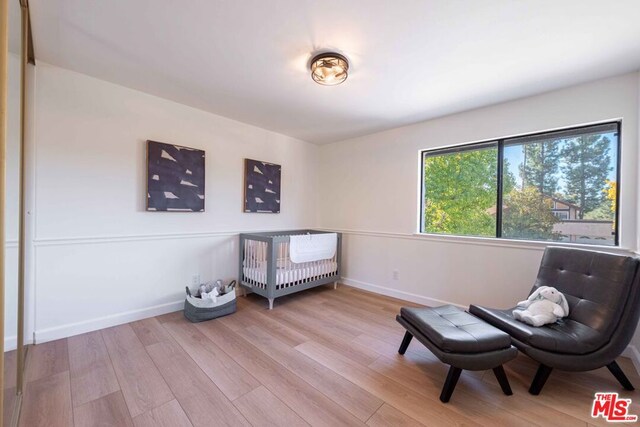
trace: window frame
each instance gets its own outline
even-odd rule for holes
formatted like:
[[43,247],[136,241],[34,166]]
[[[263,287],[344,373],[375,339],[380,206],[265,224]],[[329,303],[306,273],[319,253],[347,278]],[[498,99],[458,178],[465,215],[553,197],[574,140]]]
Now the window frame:
[[[615,248],[620,248],[621,205],[620,205],[622,141],[622,119],[617,119],[583,125],[573,126],[550,130],[527,133],[454,145],[431,149],[420,149],[420,192],[418,234],[429,236],[443,236],[477,238],[500,240],[545,243],[555,243],[551,240],[516,239],[502,236],[503,186],[503,170],[505,141],[517,138],[541,136],[558,132],[567,132],[578,131],[605,125],[615,125],[617,134],[616,155],[616,203],[614,244],[606,247]],[[497,156],[497,170],[496,221],[496,231],[495,236],[478,236],[457,234],[429,233],[424,231],[425,223],[425,159],[427,155],[434,156],[492,147],[496,147],[498,151]],[[562,245],[597,246],[603,245],[565,242],[554,242]]]

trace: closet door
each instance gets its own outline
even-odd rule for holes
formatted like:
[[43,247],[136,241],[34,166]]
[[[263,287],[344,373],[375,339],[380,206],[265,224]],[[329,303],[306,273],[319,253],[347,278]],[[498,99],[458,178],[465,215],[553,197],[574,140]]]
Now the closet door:
[[0,110],[0,200],[0,242],[3,246],[0,250],[0,270],[3,322],[3,336],[0,344],[3,348],[2,391],[2,426],[10,426],[16,401],[17,355],[16,348],[17,326],[17,297],[18,293],[17,270],[18,248],[17,240],[18,234],[17,208],[19,161],[20,97],[20,60],[19,53],[8,53],[8,39],[15,40],[15,35],[20,36],[20,12],[19,3],[9,0],[0,0]]
[[28,24],[28,10],[22,0],[0,0],[0,32],[0,66],[0,101],[3,107],[3,119],[0,119],[0,151],[5,155],[0,155],[0,175],[5,177],[4,181],[0,178],[0,239],[2,246],[0,253],[2,288],[3,301],[1,301],[3,326],[0,353],[3,357],[2,378],[2,407],[1,416],[2,426],[13,426],[18,421],[20,397],[23,387],[22,376],[25,352],[24,343],[24,328],[24,277],[20,273],[26,271],[23,267],[25,250],[23,235],[24,224],[21,219],[25,218],[22,195],[24,191],[23,179],[24,147],[26,124],[26,87]]

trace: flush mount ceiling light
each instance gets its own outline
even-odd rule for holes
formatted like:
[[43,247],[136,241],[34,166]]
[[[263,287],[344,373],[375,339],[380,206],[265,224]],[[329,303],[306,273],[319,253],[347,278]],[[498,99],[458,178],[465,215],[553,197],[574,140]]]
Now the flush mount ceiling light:
[[337,85],[343,82],[347,79],[348,75],[349,64],[347,58],[340,54],[331,52],[329,53],[323,53],[316,56],[312,59],[310,67],[311,69],[311,78],[317,83],[323,85]]

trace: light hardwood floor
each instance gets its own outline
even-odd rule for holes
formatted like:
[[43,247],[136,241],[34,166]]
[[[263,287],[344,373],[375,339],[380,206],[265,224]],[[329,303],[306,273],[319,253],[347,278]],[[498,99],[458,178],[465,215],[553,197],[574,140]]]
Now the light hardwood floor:
[[[592,401],[595,391],[616,391],[634,401],[630,412],[640,414],[640,393],[623,391],[606,369],[585,373],[554,372],[540,396],[531,396],[526,392],[537,365],[523,355],[505,366],[515,395],[503,395],[491,371],[464,372],[449,404],[437,400],[448,369],[414,339],[405,356],[396,354],[404,331],[394,318],[402,305],[416,305],[342,286],[335,290],[323,287],[276,300],[274,311],[266,311],[267,301],[254,295],[239,298],[237,314],[194,325],[183,319],[181,311],[33,347],[28,354],[26,388],[20,425],[27,427],[44,426],[267,426],[330,426],[349,425],[388,426],[511,425],[572,426],[607,425],[603,420],[590,418]],[[619,363],[636,386],[640,386],[640,379],[628,359],[620,358]]]
[[16,402],[16,387],[17,365],[17,355],[15,350],[11,351],[7,351],[4,356],[4,384],[2,385],[4,389],[4,411],[2,419],[3,426],[8,426],[11,422]]

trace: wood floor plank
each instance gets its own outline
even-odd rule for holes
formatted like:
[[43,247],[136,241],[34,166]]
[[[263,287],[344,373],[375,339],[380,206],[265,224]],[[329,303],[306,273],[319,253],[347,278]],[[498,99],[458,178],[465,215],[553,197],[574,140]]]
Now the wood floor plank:
[[264,311],[259,311],[248,309],[239,310],[237,314],[233,316],[229,316],[219,319],[221,323],[233,330],[237,330],[256,325],[257,324],[268,328],[271,334],[280,340],[291,346],[296,346],[311,339],[296,330],[279,322],[266,314]]
[[29,382],[26,386],[20,418],[20,426],[25,427],[72,427],[74,424],[73,420],[69,372],[65,371],[57,374],[51,375]]
[[259,382],[252,375],[239,365],[227,354],[192,325],[184,322],[168,322],[163,325],[186,352],[225,395],[230,400],[234,400],[260,386]]
[[74,423],[75,427],[100,427],[113,426],[132,427],[133,423],[131,418],[121,391],[118,391],[74,408]]
[[4,389],[15,388],[17,379],[17,353],[15,350],[4,352],[4,361],[3,370],[4,374],[3,379],[4,383],[2,385]]
[[314,331],[316,335],[336,337],[346,340],[354,339],[359,333],[355,328],[329,321],[317,314],[311,313],[306,309],[302,307],[295,301],[283,308],[273,309],[269,314],[286,322],[291,323],[297,326],[300,323],[304,323],[309,324],[309,330]]
[[[557,372],[553,372],[538,397],[529,395],[528,390],[537,366],[525,357],[518,357],[515,362],[504,365],[512,388],[515,394],[541,407],[549,407],[570,417],[594,424],[604,426],[608,424],[604,419],[591,419],[591,408],[595,392],[604,390],[598,389],[593,389],[574,383],[569,383],[552,377]],[[637,391],[627,391],[618,386],[616,390],[623,397],[632,398],[632,412],[640,415],[639,395]],[[486,375],[482,380],[497,386],[497,380],[491,375]]]
[[320,391],[332,400],[350,412],[361,420],[366,421],[382,405],[383,401],[310,358],[304,355],[273,337],[263,327],[253,326],[236,332],[263,352]]
[[161,324],[170,321],[175,321],[179,320],[184,319],[184,315],[182,310],[178,310],[180,311],[171,312],[166,314],[160,315],[155,317]]
[[234,404],[247,419],[253,427],[260,427],[303,426],[309,426],[306,422],[268,390],[264,386],[260,386],[249,393],[235,400]]
[[134,425],[136,427],[192,427],[192,425],[184,411],[176,399],[169,402],[159,407],[138,416],[133,419]]
[[[629,357],[623,356],[619,356],[616,360],[619,365],[624,371],[631,381],[637,385],[640,385],[640,373],[636,368],[633,362]],[[595,373],[606,376],[610,376],[612,374],[605,367],[595,371]]]
[[366,367],[356,363],[336,352],[312,341],[296,346],[296,349],[333,370],[416,420],[424,424],[446,426],[463,424],[470,425],[481,425],[471,418],[452,410],[449,406],[442,405],[438,400],[431,400],[427,397],[418,394],[398,383]]
[[[397,354],[397,347],[364,334],[357,339],[363,344],[375,346],[383,356],[368,367],[401,382],[406,385],[416,387],[419,393],[431,387],[434,395],[438,394],[448,371],[448,366],[442,363],[419,344],[413,351],[409,350],[403,355]],[[464,370],[462,374],[454,395],[458,394],[461,389],[465,395],[465,399],[477,399],[506,408],[510,411],[515,412],[521,417],[534,423],[536,419],[545,420],[548,424],[569,425],[576,425],[577,419],[547,406],[528,401],[524,399],[505,396],[496,382],[490,390],[482,386],[484,375],[495,377],[491,371],[470,371]],[[544,415],[538,415],[539,411],[544,411]]]
[[[349,309],[346,307],[338,305],[333,305],[329,302],[320,305],[317,309],[337,322],[348,322],[353,326],[361,333],[367,333],[390,342],[395,343],[398,339],[404,335],[405,329],[397,322],[382,323],[377,321],[378,319],[369,312],[364,311],[357,311],[357,308],[352,307]],[[332,309],[327,309],[328,306]]]
[[31,346],[27,354],[27,360],[26,381],[33,381],[63,372],[69,370],[67,339],[59,339],[61,340],[52,341]]
[[175,397],[195,427],[211,425],[213,420],[220,426],[246,426],[250,425],[242,415],[216,386],[180,346],[175,341],[164,341],[147,347],[148,352],[169,385]]
[[[596,390],[614,390],[620,387],[619,383],[606,367],[605,367],[589,372],[587,376],[584,372],[568,372],[555,370],[549,380],[560,381],[571,384],[577,384],[584,387]],[[634,367],[627,367],[623,370],[629,379],[636,387],[640,385],[640,381]],[[619,358],[618,362],[621,367],[625,364],[625,358]]]
[[[355,296],[356,301],[350,300],[345,300],[333,299],[325,301],[320,306],[325,308],[325,310],[342,314],[347,314],[351,317],[362,319],[366,319],[371,325],[384,327],[385,328],[390,328],[395,331],[402,326],[396,321],[395,317],[401,310],[391,313],[387,311],[379,310],[373,310],[365,305],[363,305]],[[376,331],[375,336],[379,335]]]
[[361,364],[366,365],[373,362],[379,355],[373,354],[369,349],[363,348],[353,341],[355,337],[351,334],[340,333],[336,335],[332,334],[326,326],[328,324],[325,320],[297,313],[293,313],[280,308],[271,311],[269,315],[283,324],[301,331],[305,336],[330,348]]
[[205,335],[231,356],[275,395],[307,422],[314,426],[324,426],[365,425],[362,422],[296,375],[260,351],[234,332],[217,322],[206,322],[195,325]]
[[[432,371],[436,372],[440,375],[447,375],[448,367],[440,362],[438,358],[425,347],[415,338],[412,342],[404,355],[399,355],[398,351],[400,339],[394,344],[366,334],[361,334],[353,342],[371,349],[380,355],[403,363],[415,364],[428,363],[430,364]],[[462,377],[472,376],[480,379],[486,374],[485,371],[473,371],[463,370]]]
[[254,297],[240,297],[237,301],[237,311],[231,316],[226,316],[216,319],[216,321],[220,322],[233,331],[246,327],[251,326],[254,322],[250,315],[255,312],[262,311],[262,308],[258,308],[253,301]]
[[[397,337],[396,343],[390,343],[375,336],[364,333],[354,339],[355,342],[376,352],[380,355],[392,358],[399,355],[398,350],[403,336]],[[416,339],[413,339],[405,353],[405,357],[411,357],[411,359],[422,359],[426,361],[439,361],[436,356]]]
[[124,397],[132,417],[136,416],[172,400],[174,397],[164,380],[130,325],[126,324],[102,330],[102,334]]
[[370,307],[374,312],[377,307],[378,310],[396,314],[399,313],[400,308],[404,306],[413,307],[423,307],[423,305],[390,297],[359,289],[346,285],[342,285],[336,290],[340,296],[339,296],[333,300],[339,301],[344,300],[357,302]]
[[[274,307],[288,306],[289,303],[293,301],[304,301],[310,304],[314,304],[320,301],[324,301],[323,297],[330,294],[333,290],[331,285],[312,288],[304,292],[291,294],[278,298],[276,304],[275,302]],[[248,294],[247,296],[239,299],[239,304],[242,306],[250,306],[254,309],[260,311],[269,311],[268,308],[267,299],[256,294]]]
[[144,346],[150,345],[167,340],[168,336],[161,323],[155,318],[148,318],[130,323],[132,328]]
[[7,388],[4,388],[3,405],[4,410],[2,416],[1,422],[3,423],[2,426],[10,426],[14,411],[17,398],[16,391],[17,393],[16,387],[11,387]]
[[367,425],[371,427],[419,427],[423,425],[400,411],[385,403],[367,422]]
[[308,304],[303,301],[294,301],[286,307],[287,311],[298,317],[316,319],[316,322],[321,321],[322,326],[333,335],[345,339],[351,339],[362,333],[362,330],[350,322],[337,321],[335,316],[339,315],[339,312],[329,312],[320,304]]
[[[623,356],[619,356],[616,361],[620,367],[625,373],[630,380],[634,385],[640,385],[640,374],[637,370],[633,362],[630,358]],[[613,377],[609,370],[605,367],[592,371],[590,371],[593,377],[607,378],[608,379]]]
[[121,390],[100,330],[68,338],[69,359],[72,397],[74,407]]
[[264,305],[265,298],[252,293],[237,298],[237,302],[238,312],[242,309],[262,310],[266,309]]
[[[496,425],[522,426],[535,425],[539,423],[543,425],[574,426],[582,421],[547,407],[538,407],[531,411],[531,404],[504,394],[497,384],[492,387],[484,387],[485,382],[471,376],[461,377],[448,405],[461,413],[470,415],[478,423],[489,426]],[[398,381],[416,393],[422,394],[435,400],[439,395],[445,380],[448,367],[432,362],[424,364],[417,370],[399,359],[394,360],[383,357],[369,366],[371,369],[381,374]],[[439,370],[441,366],[445,367],[444,372],[434,374],[434,367]]]

